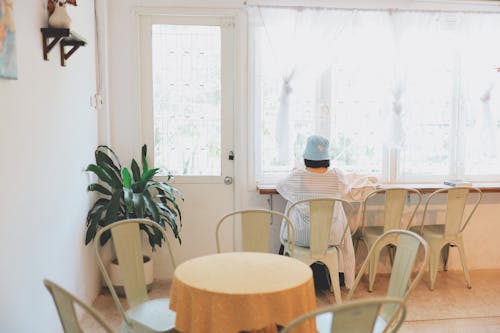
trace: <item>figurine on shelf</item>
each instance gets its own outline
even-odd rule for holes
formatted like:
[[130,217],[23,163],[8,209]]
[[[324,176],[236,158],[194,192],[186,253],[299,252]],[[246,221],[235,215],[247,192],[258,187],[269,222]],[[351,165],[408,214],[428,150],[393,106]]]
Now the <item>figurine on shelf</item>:
[[69,29],[71,24],[71,19],[68,14],[66,10],[66,4],[70,4],[75,6],[77,5],[76,0],[48,0],[47,7],[49,11],[49,16],[48,23],[50,27],[55,28],[65,28]]

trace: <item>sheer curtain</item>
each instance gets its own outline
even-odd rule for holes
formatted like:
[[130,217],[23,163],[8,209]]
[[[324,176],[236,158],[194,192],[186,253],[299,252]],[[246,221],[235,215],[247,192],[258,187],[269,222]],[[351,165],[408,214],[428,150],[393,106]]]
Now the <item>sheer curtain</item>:
[[[497,121],[500,109],[500,90],[497,86],[500,76],[494,69],[500,66],[500,43],[495,42],[500,34],[500,14],[388,10],[361,10],[302,8],[274,8],[251,6],[248,10],[252,35],[250,46],[254,56],[255,108],[261,116],[257,134],[262,140],[256,158],[264,175],[276,176],[285,173],[300,159],[307,136],[315,133],[330,137],[333,163],[347,170],[373,174],[383,179],[396,174],[399,180],[410,180],[414,177],[441,177],[450,175],[461,176],[476,172],[491,174],[500,163],[500,157],[497,153],[500,127]],[[392,149],[398,150],[397,170],[388,170],[387,152]]]
[[500,145],[500,132],[499,128],[500,110],[500,73],[496,72],[494,68],[499,67],[500,44],[495,41],[494,36],[499,34],[499,16],[493,15],[467,14],[463,19],[463,38],[459,46],[462,56],[462,76],[461,85],[464,92],[464,98],[462,102],[464,125],[462,130],[466,139],[461,152],[466,158],[463,165],[463,171],[466,176],[473,176],[492,168],[500,168],[498,149]]
[[300,80],[305,76],[316,76],[328,66],[328,62],[334,51],[334,42],[350,22],[350,13],[342,11],[334,11],[316,8],[312,9],[306,8],[289,9],[265,8],[249,5],[248,10],[253,26],[261,28],[260,36],[269,44],[272,60],[282,78],[279,100],[279,106],[275,129],[275,140],[278,163],[288,163],[291,157],[290,150],[289,108],[294,82]]

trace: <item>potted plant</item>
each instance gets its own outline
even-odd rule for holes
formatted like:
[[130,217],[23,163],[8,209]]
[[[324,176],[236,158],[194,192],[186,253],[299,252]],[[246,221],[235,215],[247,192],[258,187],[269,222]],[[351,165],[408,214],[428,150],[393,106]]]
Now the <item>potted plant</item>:
[[[180,209],[177,203],[178,197],[183,201],[182,193],[167,182],[173,177],[168,173],[166,182],[155,181],[153,177],[159,173],[160,169],[156,168],[150,169],[147,162],[147,146],[143,145],[141,153],[142,169],[134,158],[131,162],[130,169],[121,166],[119,158],[111,148],[107,146],[101,145],[96,148],[95,155],[95,163],[87,166],[86,171],[94,173],[98,177],[99,182],[91,184],[86,189],[90,192],[99,192],[99,197],[88,212],[86,223],[86,230],[85,245],[89,244],[94,239],[98,229],[120,220],[131,218],[148,218],[157,223],[164,229],[168,226],[181,245],[181,240],[179,232],[182,225],[182,218]],[[146,234],[153,251],[158,247],[162,247],[163,235],[152,232],[149,228],[140,227]],[[113,282],[119,287],[120,281],[118,264],[115,259],[111,264],[109,271]],[[145,257],[146,284],[152,284],[152,258]],[[103,233],[99,241],[102,246],[108,242],[111,237],[110,231]]]

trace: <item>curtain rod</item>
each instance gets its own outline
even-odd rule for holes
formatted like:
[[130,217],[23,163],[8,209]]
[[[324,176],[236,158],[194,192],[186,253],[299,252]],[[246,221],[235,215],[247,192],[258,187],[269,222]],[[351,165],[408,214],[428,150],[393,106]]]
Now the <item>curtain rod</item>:
[[[314,6],[287,4],[261,4],[257,2],[247,1],[243,2],[244,7],[254,7],[276,9],[291,9],[300,10],[304,9],[319,10],[340,10],[353,11],[353,10],[360,11],[385,11],[389,10],[393,11],[410,12],[441,12],[445,13],[449,12],[462,13],[500,14],[500,2],[491,0],[488,1],[484,0],[478,0],[477,3],[486,4],[490,7],[491,10],[477,9],[465,9],[463,8],[459,9],[455,8],[445,9],[441,8],[437,9],[429,8],[422,9],[402,8],[394,7],[394,3],[392,6],[382,6],[379,8],[367,8],[323,6]],[[449,2],[445,3],[446,2],[434,1],[430,0],[428,1],[422,1],[422,3],[447,4],[453,4]],[[475,5],[469,1],[464,1],[465,5],[472,6]],[[454,2],[453,5],[461,5],[457,2]],[[489,4],[492,2],[496,2],[496,4]]]

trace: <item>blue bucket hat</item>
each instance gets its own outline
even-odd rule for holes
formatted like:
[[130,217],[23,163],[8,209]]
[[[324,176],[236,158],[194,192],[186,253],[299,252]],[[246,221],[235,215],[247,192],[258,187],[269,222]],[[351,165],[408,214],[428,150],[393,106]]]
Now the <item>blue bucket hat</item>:
[[308,137],[306,147],[303,156],[304,159],[315,161],[330,160],[329,154],[328,149],[329,151],[329,140],[319,135],[313,135]]

